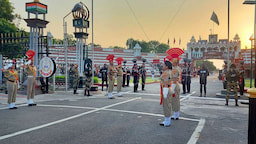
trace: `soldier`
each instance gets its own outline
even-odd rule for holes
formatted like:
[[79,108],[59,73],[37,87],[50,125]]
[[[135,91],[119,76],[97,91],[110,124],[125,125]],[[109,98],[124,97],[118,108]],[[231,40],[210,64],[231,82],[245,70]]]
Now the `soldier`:
[[70,88],[73,88],[73,76],[72,69],[74,66],[74,64],[71,64],[70,67],[69,71],[69,75],[70,81],[69,79],[70,83]]
[[92,82],[92,63],[91,59],[86,59],[85,62],[84,69],[85,81],[85,85],[84,96],[86,96],[86,90],[88,94],[87,95],[87,96],[91,96],[90,94],[90,90]]
[[225,105],[228,106],[229,97],[231,89],[233,89],[235,94],[234,97],[235,95],[235,106],[239,106],[238,103],[237,87],[237,83],[239,79],[239,73],[237,69],[236,71],[236,66],[235,64],[231,64],[230,68],[227,72],[226,76],[227,82],[227,88],[226,103]]
[[146,73],[145,63],[147,61],[144,59],[143,58],[143,63],[140,69],[140,72],[142,81],[141,86],[142,84],[142,91],[146,90],[145,89]]
[[108,68],[107,64],[104,64],[103,68],[100,69],[100,71],[102,79],[102,90],[103,92],[104,83],[105,81],[107,89],[108,87],[108,77],[107,76]]
[[171,124],[171,116],[172,108],[171,104],[172,96],[171,82],[172,78],[172,66],[171,62],[167,61],[166,60],[163,66],[163,72],[160,77],[160,83],[162,91],[161,93],[163,94],[162,100],[163,104],[163,108],[165,119],[162,124],[161,122],[160,124],[162,126],[169,127]]
[[140,76],[138,66],[136,62],[136,60],[134,60],[134,65],[132,69],[133,80],[134,86],[134,92],[137,92],[139,81]]
[[116,67],[117,75],[117,96],[119,97],[123,96],[121,94],[121,90],[123,82],[123,73],[122,64],[123,58],[119,57],[117,59],[116,57],[117,64],[118,62],[118,66]]
[[171,102],[174,113],[172,117],[171,118],[171,119],[175,119],[177,120],[179,119],[180,103],[180,94],[181,88],[180,90],[181,76],[181,69],[178,65],[178,58],[173,58],[172,61],[172,84],[171,86],[173,91],[172,100]]
[[33,58],[35,54],[36,53],[32,50],[28,50],[26,53],[26,55],[28,58],[28,62],[23,65],[23,68],[25,68],[25,70],[28,76],[27,81],[27,100],[28,100],[27,102],[28,106],[36,106],[36,105],[33,100],[35,95],[36,78],[36,69],[34,65],[33,64]]
[[206,88],[207,80],[207,76],[209,76],[209,72],[207,68],[206,67],[205,62],[204,64],[203,62],[202,67],[198,72],[197,75],[201,76],[200,77],[200,97],[202,97],[202,85],[204,85],[204,97],[206,97]]
[[79,77],[78,64],[75,64],[72,68],[72,70],[71,70],[73,74],[73,90],[74,90],[73,94],[78,94],[77,91],[78,86],[79,82]]
[[1,69],[4,75],[8,80],[7,84],[8,98],[8,108],[11,109],[17,109],[17,107],[15,105],[17,92],[18,86],[18,73],[15,69],[15,65],[13,64],[8,64],[8,65]]
[[187,72],[186,63],[185,63],[182,69],[182,80],[183,94],[187,93],[186,92],[186,89],[187,79],[186,75],[187,77]]
[[244,78],[244,73],[245,73],[243,65],[241,65],[239,70],[239,74],[240,78],[239,77],[239,82],[240,96],[243,96],[245,83]]
[[186,82],[187,92],[190,93],[191,83],[191,65],[190,60],[187,65],[187,68],[186,73],[187,71],[186,76]]
[[124,65],[122,69],[123,71],[123,80],[122,87],[125,87],[125,83],[127,75],[127,69],[125,65],[126,63],[126,61],[122,62],[124,63]]
[[127,68],[127,86],[129,87],[130,76],[131,74],[130,70],[127,66],[126,70]]
[[115,76],[116,70],[113,63],[114,57],[114,55],[113,54],[109,54],[106,59],[109,60],[109,64],[110,63],[108,67],[108,73],[107,71],[109,80],[108,91],[108,98],[110,99],[114,99],[112,92],[113,92],[114,84],[115,80]]

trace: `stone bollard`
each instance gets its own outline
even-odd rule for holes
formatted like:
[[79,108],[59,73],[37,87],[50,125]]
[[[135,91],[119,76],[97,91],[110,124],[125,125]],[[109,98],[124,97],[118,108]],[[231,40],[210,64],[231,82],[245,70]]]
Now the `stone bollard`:
[[256,88],[251,88],[247,90],[247,94],[248,93],[250,94],[249,99],[249,111],[248,128],[248,144],[256,144]]

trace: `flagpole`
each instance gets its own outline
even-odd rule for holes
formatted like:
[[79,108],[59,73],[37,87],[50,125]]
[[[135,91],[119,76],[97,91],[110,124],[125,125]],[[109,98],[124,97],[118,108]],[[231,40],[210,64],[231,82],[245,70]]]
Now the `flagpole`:
[[213,29],[212,34],[214,34],[214,22],[212,22],[213,24]]

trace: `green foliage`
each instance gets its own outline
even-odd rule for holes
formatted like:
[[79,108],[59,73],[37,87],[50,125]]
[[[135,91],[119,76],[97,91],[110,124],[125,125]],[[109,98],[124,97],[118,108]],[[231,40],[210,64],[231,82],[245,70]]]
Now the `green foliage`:
[[10,22],[4,18],[0,18],[0,33],[6,33],[15,32],[19,29],[15,26],[16,25]]
[[94,83],[98,83],[99,81],[98,77],[94,77]]
[[12,22],[14,18],[13,12],[14,8],[9,1],[10,0],[0,0],[0,18],[3,18],[7,20],[8,21]]
[[141,52],[149,53],[151,52],[160,53],[165,53],[170,47],[166,44],[164,44],[154,40],[155,41],[148,41],[150,42],[135,40],[132,38],[131,38],[127,40],[126,45],[128,48],[129,49],[133,49],[136,44],[138,43],[141,47],[141,49],[142,47]]
[[213,62],[201,60],[200,60],[196,62],[196,67],[199,67],[197,66],[202,67],[202,64],[205,63],[206,67],[209,71],[213,71],[217,70],[213,63]]

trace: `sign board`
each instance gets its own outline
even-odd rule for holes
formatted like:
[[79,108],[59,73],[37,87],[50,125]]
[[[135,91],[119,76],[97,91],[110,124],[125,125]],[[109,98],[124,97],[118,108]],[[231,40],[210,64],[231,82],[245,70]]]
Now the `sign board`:
[[45,57],[41,59],[39,65],[39,70],[42,76],[44,77],[48,77],[52,76],[55,72],[56,68],[55,62],[50,58],[49,57]]

